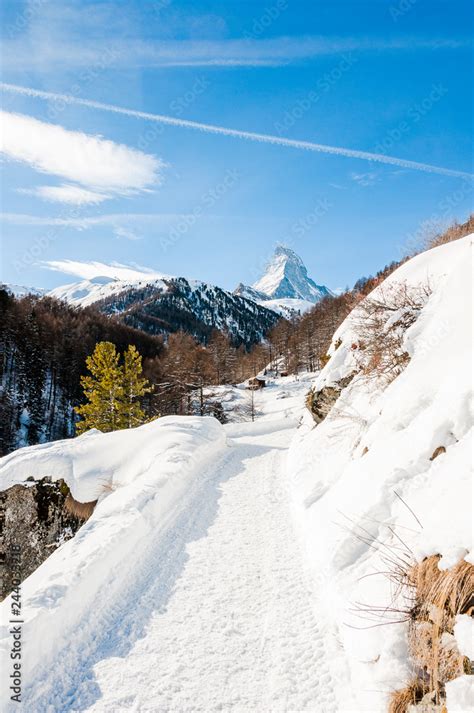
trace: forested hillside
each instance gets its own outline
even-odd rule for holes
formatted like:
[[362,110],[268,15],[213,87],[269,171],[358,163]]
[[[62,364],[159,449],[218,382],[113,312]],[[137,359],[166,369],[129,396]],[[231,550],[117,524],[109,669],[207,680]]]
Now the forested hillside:
[[[6,290],[0,289],[0,454],[5,454],[18,447],[73,436],[75,431],[74,407],[80,404],[83,398],[80,379],[86,372],[86,357],[92,353],[97,342],[110,340],[121,353],[132,343],[143,357],[144,373],[153,385],[153,393],[144,398],[143,406],[147,417],[172,413],[188,414],[195,408],[190,399],[190,393],[207,385],[241,381],[264,365],[267,353],[259,343],[249,354],[243,345],[235,348],[230,337],[217,330],[208,330],[206,347],[190,334],[180,331],[170,335],[165,343],[161,337],[125,324],[116,316],[103,314],[94,307],[76,308],[49,297],[24,296],[18,299]],[[208,408],[201,398],[199,412],[207,414]]]
[[215,328],[227,332],[234,346],[242,344],[248,347],[261,341],[280,318],[278,314],[252,301],[230,293],[218,287],[199,282],[191,282],[183,278],[174,278],[170,280],[163,280],[164,286],[158,286],[151,284],[137,288],[132,288],[117,295],[112,295],[96,303],[96,307],[106,314],[115,314],[127,324],[149,333],[166,335],[182,330],[204,343],[208,341]]
[[85,373],[85,359],[93,350],[97,341],[111,340],[120,350],[133,343],[145,358],[154,359],[159,356],[163,348],[161,340],[126,326],[91,309],[75,309],[50,298],[24,297],[18,300],[3,288],[0,292],[0,380],[1,388],[0,411],[0,453],[4,454],[17,447],[74,435],[73,406],[79,403],[81,397],[80,376]]

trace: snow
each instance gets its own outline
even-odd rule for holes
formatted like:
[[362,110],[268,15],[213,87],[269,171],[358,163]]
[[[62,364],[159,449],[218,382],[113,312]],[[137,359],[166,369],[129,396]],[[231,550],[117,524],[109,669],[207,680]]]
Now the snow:
[[[441,553],[440,568],[449,568],[463,558],[473,562],[471,453],[472,449],[471,374],[472,356],[471,333],[471,255],[472,235],[417,256],[399,268],[375,292],[405,281],[409,285],[429,283],[433,292],[418,318],[405,334],[405,346],[411,357],[406,369],[389,386],[356,376],[342,393],[328,417],[317,427],[308,413],[290,449],[289,464],[295,512],[319,593],[322,616],[330,619],[342,644],[340,655],[333,658],[334,670],[349,669],[352,691],[341,691],[340,706],[360,712],[386,709],[388,692],[403,686],[408,678],[405,623],[373,627],[388,620],[360,613],[360,606],[387,606],[394,596],[388,579],[380,573],[387,569],[382,557],[400,544],[399,537],[416,558]],[[353,373],[357,366],[353,348],[357,315],[352,313],[334,335],[330,361],[312,384],[317,390]],[[437,447],[443,446],[447,451],[430,461]]]
[[300,564],[300,557],[287,512],[288,497],[280,479],[284,457],[279,449],[291,438],[291,430],[280,431],[278,426],[262,434],[229,432],[234,438],[234,447],[214,471],[220,476],[218,510],[216,514],[215,494],[206,501],[202,500],[198,520],[188,537],[181,571],[159,560],[157,564],[163,576],[174,581],[171,597],[160,577],[137,602],[138,610],[146,610],[148,601],[156,604],[139,639],[134,631],[125,644],[128,653],[123,661],[121,649],[101,655],[94,668],[94,682],[86,680],[74,694],[73,701],[91,711],[136,709],[142,711],[170,710],[174,711],[267,710],[310,710],[316,702],[324,703],[327,713],[334,711],[333,684],[324,659],[324,630],[318,622],[311,593]]
[[282,298],[278,299],[259,300],[258,304],[279,313],[282,317],[290,318],[296,314],[296,313],[303,314],[314,307],[314,302],[305,299],[291,298]]
[[456,618],[456,623],[454,629],[454,635],[456,639],[459,651],[464,655],[468,657],[472,660],[474,660],[474,618],[467,615],[458,615]]
[[474,676],[470,675],[465,675],[448,682],[446,685],[447,708],[450,713],[471,713],[474,708]]
[[187,439],[195,433],[205,432],[205,423],[210,436],[217,438],[218,430],[213,419],[207,419],[202,423],[197,418],[184,423],[175,417],[164,417],[138,428],[103,434],[93,429],[76,438],[22,448],[0,459],[0,482],[2,490],[18,483],[23,483],[29,478],[39,479],[48,476],[55,480],[62,478],[66,481],[74,498],[82,502],[89,502],[101,497],[104,491],[116,490],[135,482],[140,478],[154,472],[154,462],[169,449],[176,448],[175,460],[184,459],[186,454],[178,449],[179,444],[184,450]]
[[9,292],[16,298],[21,298],[30,295],[40,297],[44,295],[44,290],[31,287],[13,284],[5,283],[0,283],[0,288],[6,289]]
[[278,299],[272,299],[267,295],[241,283],[240,283],[234,291],[234,295],[242,297],[274,311],[283,317],[290,319],[296,314],[303,314],[311,309],[314,305],[315,301],[311,300],[292,297],[282,297]]
[[62,301],[65,301],[74,306],[85,307],[89,306],[99,301],[119,294],[130,289],[139,289],[151,285],[164,291],[168,289],[164,280],[166,276],[161,276],[156,278],[148,277],[143,277],[124,280],[99,275],[95,277],[55,288],[48,293],[47,295]]
[[[28,654],[23,661],[23,679],[26,683],[25,701],[37,697],[48,676],[63,682],[71,662],[73,639],[83,651],[73,650],[78,660],[89,651],[105,617],[120,606],[132,581],[142,582],[155,573],[152,549],[160,546],[182,517],[197,491],[206,487],[209,465],[226,450],[226,437],[222,426],[212,418],[182,417],[165,417],[139,428],[107,434],[90,433],[78,439],[22,449],[0,461],[2,487],[22,480],[27,474],[39,478],[48,475],[55,479],[63,477],[76,495],[89,499],[103,492],[92,516],[75,537],[62,545],[22,584],[23,639],[28,642]],[[10,603],[8,597],[1,606],[2,622],[0,645],[3,676],[10,671],[8,656],[11,643],[7,625]],[[25,702],[26,710],[43,709]],[[7,711],[6,702],[0,708]]]

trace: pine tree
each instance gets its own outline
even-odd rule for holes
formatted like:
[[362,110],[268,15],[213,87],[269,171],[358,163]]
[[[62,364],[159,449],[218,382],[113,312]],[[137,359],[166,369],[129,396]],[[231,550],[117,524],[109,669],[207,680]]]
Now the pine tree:
[[109,432],[126,427],[124,412],[124,400],[123,369],[119,363],[119,355],[116,350],[115,345],[110,342],[98,342],[92,356],[87,357],[86,363],[91,375],[81,376],[81,384],[84,390],[84,395],[88,399],[88,403],[75,408],[76,413],[84,418],[77,425],[77,433],[82,433],[92,428],[96,428],[103,432]]
[[152,390],[147,379],[142,376],[142,358],[138,351],[134,345],[129,345],[127,350],[124,354],[123,375],[123,402],[120,407],[121,413],[127,427],[130,428],[140,425],[146,420],[139,399]]
[[77,424],[76,432],[81,433],[91,428],[96,428],[103,432],[107,432],[138,426],[145,422],[146,418],[141,406],[139,399],[151,390],[149,383],[142,375],[142,358],[134,345],[129,345],[124,354],[123,366],[120,362],[120,355],[116,350],[115,345],[110,342],[98,342],[92,356],[87,357],[86,363],[91,375],[81,377],[81,383],[88,403],[74,409],[84,419]]

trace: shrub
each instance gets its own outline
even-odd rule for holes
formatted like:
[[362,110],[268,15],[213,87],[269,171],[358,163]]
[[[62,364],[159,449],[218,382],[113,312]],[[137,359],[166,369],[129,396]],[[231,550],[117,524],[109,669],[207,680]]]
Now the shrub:
[[393,692],[390,697],[388,713],[407,713],[409,705],[414,705],[421,701],[425,692],[424,688],[420,681],[414,678],[405,688]]
[[458,614],[470,613],[474,602],[474,566],[463,560],[449,570],[439,570],[440,554],[431,556],[407,566],[398,567],[394,573],[394,579],[408,596],[411,605],[408,611],[409,625],[408,643],[410,656],[418,675],[407,687],[393,694],[389,709],[390,713],[405,713],[409,703],[415,703],[409,695],[416,695],[420,701],[420,688],[424,694],[431,692],[434,700],[438,704],[443,703],[445,683],[471,670],[470,660],[459,652],[453,633],[456,618]]
[[365,298],[359,305],[355,314],[354,327],[359,340],[353,347],[359,372],[364,376],[381,378],[388,383],[398,376],[408,363],[409,355],[404,347],[405,332],[417,319],[420,312],[426,304],[431,293],[429,284],[412,287],[404,283],[395,283],[379,290],[376,295]]
[[426,237],[425,242],[425,249],[430,249],[459,239],[474,232],[474,214],[471,214],[467,221],[464,223],[460,224],[456,222],[444,230],[434,229],[431,234]]
[[321,354],[319,358],[321,369],[324,368],[331,358],[329,354],[325,353],[327,354]]

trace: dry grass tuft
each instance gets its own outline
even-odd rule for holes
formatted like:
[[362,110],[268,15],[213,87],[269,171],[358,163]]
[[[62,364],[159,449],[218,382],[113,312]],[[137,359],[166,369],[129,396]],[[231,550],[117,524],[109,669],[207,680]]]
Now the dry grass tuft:
[[453,567],[447,570],[440,570],[438,566],[440,555],[433,555],[417,563],[410,568],[407,573],[407,584],[416,589],[416,606],[420,609],[429,606],[433,606],[444,612],[444,616],[450,627],[454,626],[454,620],[457,614],[464,614],[474,605],[474,565],[462,560]]
[[[410,617],[408,641],[410,654],[417,675],[416,682],[425,692],[432,692],[437,704],[442,704],[444,696],[444,684],[466,672],[467,668],[466,657],[459,652],[453,633],[456,616],[460,614],[472,614],[474,603],[474,566],[463,560],[448,570],[439,570],[440,555],[433,555],[407,567],[400,578],[401,569],[397,570],[395,580],[411,592],[412,607],[410,611]],[[408,700],[409,692],[413,687],[413,681],[407,688],[392,694],[390,713],[406,713],[407,707],[413,700]]]
[[69,493],[66,498],[64,505],[65,509],[71,514],[81,520],[87,520],[92,514],[97,503],[97,499],[93,501],[82,503],[78,501]]
[[388,713],[406,713],[409,706],[418,703],[426,692],[421,681],[415,679],[403,689],[393,692],[390,697]]
[[434,230],[432,234],[427,236],[425,249],[430,249],[459,239],[474,232],[474,214],[471,214],[467,221],[463,224],[455,223],[445,230]]

